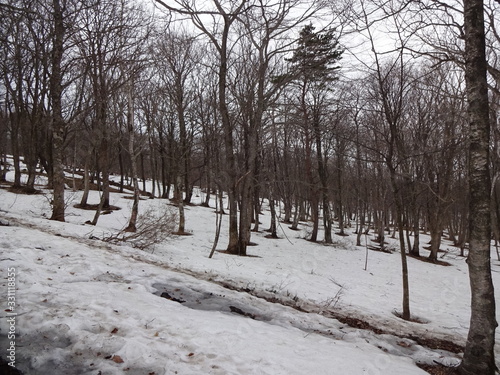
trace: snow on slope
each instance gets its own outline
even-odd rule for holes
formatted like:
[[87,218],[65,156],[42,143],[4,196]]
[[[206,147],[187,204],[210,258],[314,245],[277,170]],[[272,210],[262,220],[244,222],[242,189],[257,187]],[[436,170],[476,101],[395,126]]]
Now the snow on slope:
[[[240,258],[219,253],[208,259],[214,232],[214,209],[191,206],[186,209],[187,229],[192,231],[192,236],[175,237],[148,253],[125,246],[113,246],[88,237],[105,235],[126,225],[131,201],[123,198],[124,194],[112,194],[112,204],[123,209],[101,217],[96,228],[82,224],[93,217],[93,212],[73,208],[81,193],[68,192],[67,224],[46,220],[50,213],[49,200],[42,195],[15,195],[0,188],[0,219],[12,225],[0,228],[0,270],[5,288],[8,267],[16,268],[17,336],[16,364],[28,374],[249,374],[423,374],[414,362],[456,364],[459,360],[454,354],[426,349],[409,340],[350,328],[336,320],[327,318],[330,308],[340,314],[363,318],[378,327],[399,335],[413,334],[448,339],[463,345],[468,328],[469,300],[468,279],[465,262],[451,251],[443,258],[453,266],[444,267],[409,259],[412,311],[429,322],[425,324],[403,322],[392,313],[401,305],[400,254],[368,253],[368,269],[364,271],[365,249],[353,246],[354,236],[336,238],[336,246],[325,246],[305,241],[306,224],[300,233],[290,231],[282,224],[279,240],[266,239],[263,233],[254,234],[253,239],[258,245],[249,249],[255,257]],[[221,287],[220,282],[257,294],[297,303],[310,314]],[[140,201],[140,210],[167,205],[165,201],[156,199]],[[0,318],[0,344],[6,348],[6,314]],[[186,302],[180,303],[159,296],[163,291]],[[269,215],[262,216],[264,229],[268,224]],[[98,196],[93,192],[90,203],[97,203]],[[0,298],[4,312],[6,291]],[[218,248],[224,249],[224,232]],[[494,271],[498,271],[499,262],[494,261]],[[494,280],[498,285],[498,272],[494,272]]]

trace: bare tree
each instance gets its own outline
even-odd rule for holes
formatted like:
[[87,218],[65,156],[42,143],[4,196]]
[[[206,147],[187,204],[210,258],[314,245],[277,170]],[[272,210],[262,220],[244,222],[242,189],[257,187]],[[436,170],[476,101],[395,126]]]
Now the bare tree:
[[[234,123],[231,119],[227,97],[228,75],[228,61],[230,53],[230,29],[239,16],[248,7],[248,0],[241,0],[237,3],[212,0],[210,8],[199,9],[193,2],[184,0],[174,0],[175,6],[171,6],[160,0],[155,1],[170,11],[189,17],[195,27],[205,35],[213,46],[217,54],[218,96],[218,103],[224,135],[224,144],[226,160],[225,176],[228,193],[229,207],[229,241],[227,251],[234,254],[240,254],[239,245],[237,211],[237,187],[238,181],[234,150]],[[203,17],[208,16],[208,21]]]
[[64,39],[66,30],[64,22],[64,13],[65,9],[59,0],[53,0],[52,4],[53,8],[54,26],[53,30],[52,53],[50,83],[50,95],[52,111],[52,123],[53,145],[52,157],[53,167],[53,187],[52,220],[65,221],[65,206],[64,195],[65,185],[63,160],[64,150],[65,123],[63,118],[62,109],[62,90],[63,92],[62,62],[64,50]]

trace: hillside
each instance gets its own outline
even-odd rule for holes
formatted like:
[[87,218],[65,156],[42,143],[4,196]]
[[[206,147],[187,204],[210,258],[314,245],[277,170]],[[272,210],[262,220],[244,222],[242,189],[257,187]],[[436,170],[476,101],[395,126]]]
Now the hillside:
[[[292,231],[283,223],[279,225],[279,239],[268,239],[265,232],[253,233],[249,257],[237,257],[217,251],[212,259],[208,258],[215,233],[215,210],[194,204],[186,208],[186,226],[189,236],[173,236],[147,250],[135,249],[126,242],[119,244],[102,241],[126,226],[132,202],[129,194],[112,193],[112,205],[121,208],[102,216],[95,227],[84,224],[95,212],[76,208],[81,192],[67,191],[67,223],[48,221],[50,194],[41,188],[41,194],[26,195],[9,192],[7,183],[0,188],[0,269],[3,276],[1,301],[6,301],[8,273],[15,268],[15,365],[26,374],[292,374],[424,374],[420,366],[440,364],[452,366],[460,362],[460,353],[455,353],[465,342],[469,317],[469,293],[467,269],[464,258],[445,240],[442,246],[441,261],[449,263],[447,267],[409,258],[411,307],[415,322],[406,322],[396,316],[401,304],[401,271],[396,239],[390,239],[391,254],[354,246],[356,236],[336,236],[333,247],[305,241],[308,223],[302,221],[299,232]],[[172,206],[168,200],[145,199],[140,201],[140,212],[158,212]],[[8,347],[9,313],[6,302],[2,302],[1,348]],[[494,282],[498,285],[500,263],[492,253]],[[262,216],[262,229],[269,226],[269,214],[266,210]],[[225,249],[226,233],[223,227],[218,249]],[[92,190],[90,203],[98,203],[98,194]],[[202,203],[203,193],[197,190],[195,200]],[[370,243],[371,236],[363,238]]]

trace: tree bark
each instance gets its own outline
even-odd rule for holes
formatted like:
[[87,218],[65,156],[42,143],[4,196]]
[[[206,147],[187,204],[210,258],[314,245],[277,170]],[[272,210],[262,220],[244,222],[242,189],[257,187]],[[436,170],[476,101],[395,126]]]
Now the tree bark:
[[471,290],[471,315],[469,332],[462,362],[460,366],[460,373],[464,375],[482,374],[487,375],[494,375],[496,370],[494,352],[496,322],[494,289],[491,276],[490,253],[491,233],[490,198],[491,184],[489,172],[489,149],[490,133],[488,91],[486,72],[485,40],[484,27],[484,6],[482,0],[464,0],[465,56],[465,73],[468,104],[470,133],[469,158],[469,208],[470,212],[469,225],[470,246],[467,260]]
[[82,196],[80,203],[80,206],[83,207],[87,206],[90,187],[89,164],[90,155],[88,155],[85,159],[84,170],[84,174],[83,178],[84,182],[84,188]]
[[137,175],[137,161],[135,147],[134,113],[133,92],[133,86],[130,82],[127,91],[127,125],[129,140],[128,150],[131,163],[131,171],[134,191],[132,208],[128,226],[125,230],[127,232],[136,232],[137,228],[137,223],[139,204],[140,193]]
[[52,59],[52,73],[50,79],[50,92],[52,107],[53,164],[53,199],[51,220],[61,221],[65,222],[64,182],[63,155],[65,126],[62,114],[62,70],[61,66],[63,54],[63,41],[65,30],[63,19],[63,10],[59,0],[53,0],[54,32]]

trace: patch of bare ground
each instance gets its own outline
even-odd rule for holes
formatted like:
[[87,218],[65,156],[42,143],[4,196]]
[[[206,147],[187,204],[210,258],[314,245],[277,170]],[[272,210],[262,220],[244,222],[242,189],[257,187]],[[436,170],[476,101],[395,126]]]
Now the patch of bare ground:
[[[217,253],[225,254],[230,255],[241,256],[243,255],[236,254],[229,252],[226,250],[217,250]],[[261,258],[260,256],[248,254],[243,256],[247,257],[260,258]],[[225,285],[222,285],[225,287],[232,290],[238,290],[238,288],[232,287],[234,288],[230,288]],[[241,291],[247,291],[245,290],[241,289],[243,290]]]
[[[414,341],[418,344],[425,347],[436,350],[443,350],[455,353],[463,353],[464,347],[448,340],[424,337],[419,335],[408,334],[410,335],[402,335],[399,337],[409,339]],[[336,319],[350,327],[369,330],[377,334],[395,334],[378,328],[364,320],[359,318],[342,316],[333,312],[329,312],[329,316]],[[417,319],[413,319],[410,321],[421,323]]]
[[367,247],[368,249],[373,251],[380,252],[388,254],[392,254],[392,251],[387,248],[382,248],[378,246],[376,246],[368,245]]
[[[134,199],[134,196],[122,196],[123,199],[132,200]],[[139,197],[139,200],[148,200],[148,198]]]
[[17,194],[32,195],[41,194],[41,191],[34,188],[29,187],[25,186],[12,186],[8,188],[8,191]]
[[175,231],[177,232],[172,232],[173,235],[184,236],[191,236],[192,234],[193,233],[187,232],[181,231],[183,232]]
[[[402,338],[411,340],[422,346],[435,350],[443,350],[455,353],[463,353],[464,347],[451,341],[447,340],[425,337],[420,335],[404,334],[398,335],[393,332],[378,328],[367,321],[359,318],[343,315],[330,310],[329,312],[323,313],[324,316],[335,319],[342,323],[354,328],[373,331],[376,334],[388,334],[395,335]],[[239,288],[226,282],[218,283],[228,289],[239,291],[243,291],[259,298],[263,298],[269,302],[276,303],[291,307],[302,312],[312,312],[306,309],[305,309],[294,302],[285,301],[275,296],[271,296],[263,295],[252,289],[246,288]],[[441,374],[454,374],[454,372],[444,372]],[[439,365],[430,367],[439,367]],[[435,374],[440,374],[442,373],[436,372]],[[446,368],[444,365],[440,367]]]
[[[376,334],[388,334],[411,340],[422,346],[435,350],[443,350],[455,353],[463,353],[464,347],[451,341],[447,340],[425,337],[420,335],[404,334],[399,335],[377,327],[362,319],[351,316],[347,316],[330,310],[322,314],[326,317],[335,319],[348,326],[354,328],[373,331]],[[264,299],[269,302],[291,307],[298,311],[309,313],[311,311],[300,306],[294,301],[286,301],[274,295],[267,295],[260,293],[253,289],[242,287],[238,287],[226,282],[218,282],[218,284],[228,289],[233,290],[246,292],[256,297]],[[449,374],[453,374],[451,371]]]
[[[76,204],[72,207],[85,210],[97,210],[99,206],[99,204],[88,204],[84,205],[78,204]],[[104,212],[108,212],[121,210],[121,208],[116,206],[111,205],[103,209],[102,215],[106,213]]]
[[431,349],[446,350],[446,351],[458,354],[459,353],[463,353],[464,347],[451,341],[439,339],[422,337],[414,335],[410,335],[406,337],[404,337],[415,341],[421,345],[427,347]]
[[434,261],[424,256],[416,256],[411,254],[407,254],[408,257],[424,262],[437,265],[444,266],[449,266],[453,265],[445,261],[439,260]]
[[417,366],[432,375],[459,375],[459,373],[458,368],[454,367],[447,367],[443,365],[439,364],[434,365],[424,364],[417,364]]

